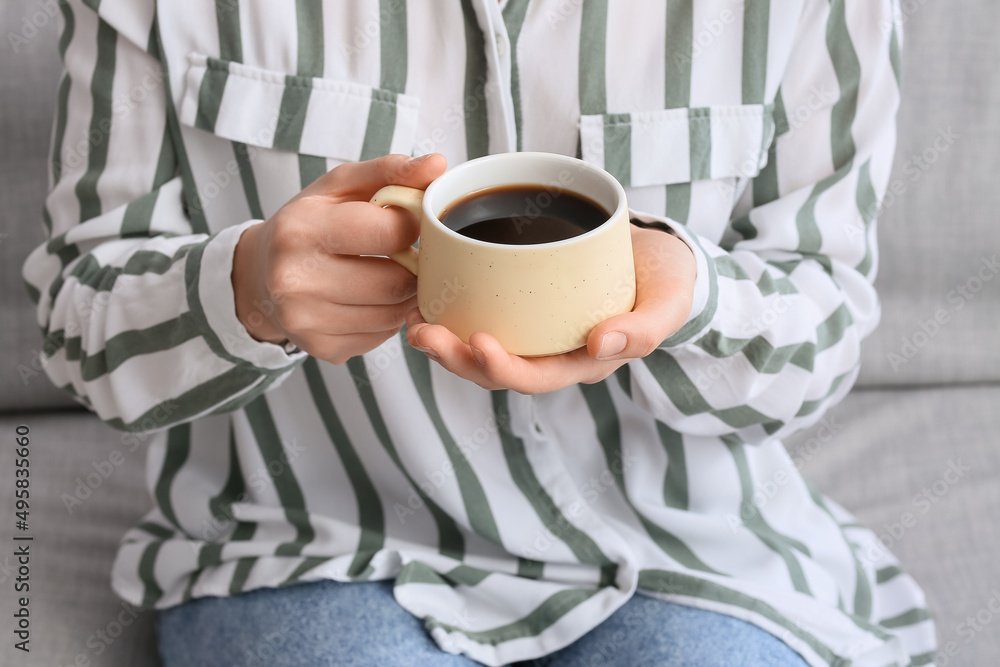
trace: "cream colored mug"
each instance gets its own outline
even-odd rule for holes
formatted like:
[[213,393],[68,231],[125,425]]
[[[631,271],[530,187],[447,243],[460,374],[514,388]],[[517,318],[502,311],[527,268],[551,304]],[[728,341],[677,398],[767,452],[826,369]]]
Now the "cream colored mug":
[[[419,244],[391,257],[418,277],[418,306],[426,322],[443,325],[466,343],[474,332],[492,334],[509,353],[524,356],[543,356],[571,351],[585,345],[590,331],[603,320],[633,309],[635,297],[635,274],[625,190],[610,174],[581,160],[556,154],[523,152],[490,155],[455,166],[422,190],[401,186],[385,186],[370,201],[378,206],[399,206],[409,210],[420,220]],[[439,217],[453,203],[481,190],[518,185],[542,186],[535,204],[541,211],[561,191],[577,193],[613,212],[607,221],[588,232],[560,241],[530,245],[505,245],[473,239],[451,230]]]

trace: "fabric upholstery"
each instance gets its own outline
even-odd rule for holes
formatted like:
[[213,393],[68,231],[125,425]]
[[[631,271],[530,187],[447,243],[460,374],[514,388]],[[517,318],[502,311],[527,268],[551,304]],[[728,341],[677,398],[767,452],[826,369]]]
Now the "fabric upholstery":
[[785,443],[795,461],[800,461],[804,476],[878,534],[901,562],[902,568],[923,586],[937,626],[940,651],[953,641],[961,651],[950,659],[951,666],[996,666],[1000,651],[999,617],[983,631],[969,635],[972,626],[959,625],[982,610],[989,621],[1000,603],[1000,563],[995,556],[1000,546],[1000,528],[995,509],[1000,506],[1000,412],[1000,386],[909,390],[855,390],[819,424]]
[[[29,530],[25,534],[31,535],[30,588],[31,640],[28,656],[14,650],[9,639],[0,646],[0,664],[39,667],[86,664],[104,667],[141,667],[158,665],[152,613],[141,611],[135,619],[110,589],[110,568],[120,539],[125,530],[136,523],[151,505],[145,486],[143,472],[145,453],[141,446],[132,452],[118,433],[87,413],[63,413],[0,418],[0,431],[6,444],[0,448],[0,499],[5,510],[11,506],[14,495],[14,449],[11,442],[18,423],[30,427],[30,499]],[[14,596],[10,594],[16,563],[12,548],[5,548],[0,558],[0,615],[10,620],[15,609]],[[0,524],[0,539],[9,547],[14,529],[9,513]],[[83,500],[68,511],[64,496]],[[104,630],[111,644],[96,634]],[[80,654],[91,661],[78,660]]]
[[[1000,46],[993,33],[1000,20],[1000,4],[988,2],[965,3],[963,12],[955,12],[953,4],[912,1],[901,2],[904,19],[903,98],[899,119],[899,137],[892,182],[899,181],[903,195],[887,196],[878,222],[881,258],[876,285],[884,308],[881,325],[865,344],[860,383],[869,385],[987,381],[1000,381],[1000,267],[982,271],[993,278],[978,285],[976,280],[984,258],[1000,260],[1000,190],[994,180],[1000,171],[1000,117],[995,110],[1000,107]],[[925,339],[921,325],[941,310],[950,318],[934,335]],[[914,346],[912,358],[901,364],[890,353],[904,357],[904,336]],[[968,299],[952,289],[970,282]],[[913,158],[928,159],[926,172]],[[937,139],[952,131],[951,144]]]
[[[34,308],[22,283],[21,268],[28,253],[44,240],[42,204],[48,186],[47,161],[60,67],[56,45],[58,38],[57,19],[49,17],[42,3],[23,0],[0,4],[0,31],[3,55],[0,59],[0,259],[0,380],[0,411],[76,406],[75,402],[49,382],[37,361],[43,339],[35,323]],[[32,36],[21,43],[22,34]],[[56,11],[56,3],[52,2],[50,11]],[[20,38],[11,42],[10,33]]]

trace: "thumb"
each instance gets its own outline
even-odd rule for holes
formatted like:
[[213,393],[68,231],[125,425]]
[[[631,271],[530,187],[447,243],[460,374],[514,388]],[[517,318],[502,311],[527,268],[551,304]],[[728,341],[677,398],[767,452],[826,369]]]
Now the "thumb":
[[368,201],[378,190],[388,185],[401,185],[421,189],[426,188],[431,182],[444,173],[447,167],[447,160],[442,154],[433,153],[413,158],[399,154],[391,154],[371,160],[340,165],[319,179],[316,184],[326,194],[337,196],[343,200],[357,200]]
[[598,360],[611,360],[641,358],[649,355],[667,338],[682,327],[690,312],[692,304],[691,295],[685,295],[682,290],[663,285],[654,287],[638,288],[635,308],[630,312],[612,317],[597,325],[588,336],[587,347],[589,355]]

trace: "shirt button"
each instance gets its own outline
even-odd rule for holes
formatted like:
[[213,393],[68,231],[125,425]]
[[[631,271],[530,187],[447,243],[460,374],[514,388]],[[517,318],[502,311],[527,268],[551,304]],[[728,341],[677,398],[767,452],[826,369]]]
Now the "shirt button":
[[508,44],[506,39],[500,34],[495,35],[496,39],[497,52],[500,57],[506,57],[508,54]]

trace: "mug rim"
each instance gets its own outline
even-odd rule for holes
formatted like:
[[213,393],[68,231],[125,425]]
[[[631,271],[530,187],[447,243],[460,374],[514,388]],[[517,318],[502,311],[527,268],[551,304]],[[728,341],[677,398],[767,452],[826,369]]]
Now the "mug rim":
[[[583,241],[597,235],[627,212],[626,192],[620,182],[604,169],[581,159],[561,154],[535,151],[537,152],[512,152],[492,154],[466,161],[448,170],[434,181],[426,188],[422,203],[424,217],[441,231],[454,239],[474,245],[498,249],[514,249],[522,252],[538,248],[554,248]],[[590,172],[611,186],[617,199],[617,206],[604,222],[587,232],[562,240],[543,243],[521,245],[497,243],[471,238],[445,225],[431,209],[434,194],[444,181],[463,171],[477,167],[486,162],[501,160],[544,160],[565,165],[569,168]],[[589,199],[588,195],[576,189],[565,187],[564,189]],[[472,190],[449,202],[450,204],[462,197],[468,196],[480,190]],[[523,185],[536,185],[526,181]],[[486,189],[503,184],[480,188]]]

